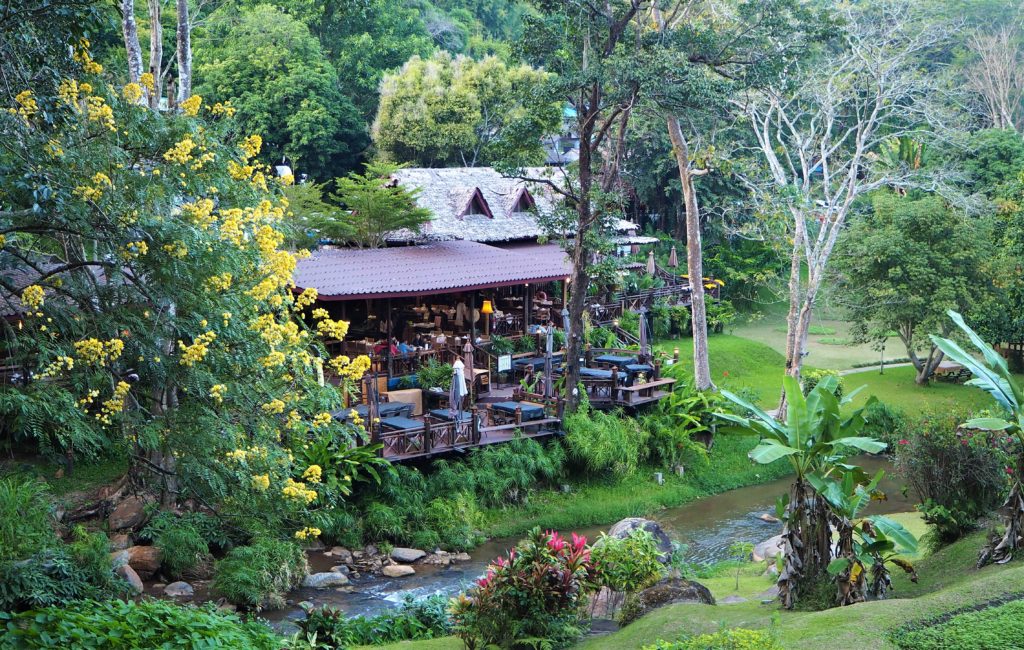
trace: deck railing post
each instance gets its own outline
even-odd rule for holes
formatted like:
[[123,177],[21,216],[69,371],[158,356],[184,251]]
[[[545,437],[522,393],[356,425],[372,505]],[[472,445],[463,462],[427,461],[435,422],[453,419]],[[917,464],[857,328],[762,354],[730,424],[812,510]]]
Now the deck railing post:
[[424,420],[424,451],[428,453],[431,451],[432,445],[432,436],[430,424],[429,420]]
[[522,424],[522,410],[521,406],[516,406],[514,414],[514,420],[516,425],[518,426]]
[[480,444],[480,435],[478,417],[478,408],[475,404],[470,408],[471,420],[471,440],[473,444]]
[[661,364],[660,360],[655,360],[653,365],[654,367],[653,378],[655,381],[660,380],[661,376]]

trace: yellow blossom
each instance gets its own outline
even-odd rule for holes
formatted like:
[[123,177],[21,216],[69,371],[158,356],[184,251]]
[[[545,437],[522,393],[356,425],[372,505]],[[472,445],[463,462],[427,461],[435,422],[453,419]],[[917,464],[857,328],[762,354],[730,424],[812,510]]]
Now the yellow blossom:
[[303,473],[302,478],[310,483],[320,483],[322,478],[322,468],[318,465],[315,464],[308,467]]
[[307,488],[304,483],[296,482],[292,479],[288,478],[282,492],[285,497],[309,504],[316,499],[318,495],[316,491]]
[[241,142],[239,146],[243,151],[246,159],[254,157],[258,155],[262,147],[262,138],[258,135],[250,135]]
[[218,404],[223,403],[223,396],[227,389],[227,387],[223,384],[216,384],[211,387],[210,392],[210,397]]
[[27,124],[38,111],[38,104],[31,90],[24,90],[16,95],[15,100],[17,108],[9,109],[12,114],[19,115]]
[[312,418],[312,424],[314,428],[318,428],[329,425],[333,420],[331,413],[327,412],[322,412]]
[[323,532],[319,529],[314,527],[306,527],[295,532],[294,537],[300,540],[305,540],[308,538],[314,538],[320,536]]
[[116,125],[114,120],[113,111],[111,107],[107,105],[104,98],[99,96],[90,96],[86,98],[87,114],[90,121],[99,122],[110,130],[116,132]]
[[139,83],[144,87],[151,92],[155,90],[155,81],[154,76],[151,72],[146,72],[141,75],[139,79]]
[[124,251],[125,257],[130,259],[145,256],[148,252],[148,244],[144,241],[139,241],[131,242],[125,246]]
[[178,142],[169,150],[163,154],[164,159],[171,163],[184,164],[191,160],[193,151],[197,146],[190,136],[187,136]]
[[192,367],[198,362],[204,360],[208,352],[208,346],[216,337],[216,332],[210,331],[196,337],[191,345],[188,345],[179,339],[178,344],[182,351],[182,355],[179,363],[187,367]]
[[254,488],[260,491],[264,491],[269,488],[270,482],[269,475],[265,474],[261,475],[256,475],[252,476],[252,484]]
[[261,407],[264,412],[270,414],[279,414],[284,412],[285,404],[281,399],[274,399],[267,403],[264,403]]
[[138,103],[141,99],[143,95],[143,88],[137,83],[127,83],[122,89],[122,95],[127,102],[132,103]]
[[38,285],[29,285],[22,291],[21,300],[23,304],[33,310],[36,310],[42,307],[45,301],[45,294],[43,288]]
[[214,275],[207,279],[206,284],[209,290],[224,292],[231,288],[233,279],[232,275],[229,273],[222,273],[224,274]]
[[181,102],[180,107],[183,113],[188,116],[196,116],[198,113],[202,103],[202,97],[198,95],[193,95]]
[[218,102],[213,105],[210,110],[215,115],[223,115],[227,117],[233,117],[237,111],[231,104],[230,99],[223,102]]

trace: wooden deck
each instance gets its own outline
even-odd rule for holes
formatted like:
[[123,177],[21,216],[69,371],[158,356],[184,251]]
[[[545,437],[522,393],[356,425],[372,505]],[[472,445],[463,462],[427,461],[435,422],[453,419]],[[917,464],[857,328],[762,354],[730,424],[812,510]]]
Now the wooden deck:
[[513,414],[501,414],[491,411],[488,404],[464,412],[464,417],[457,420],[442,420],[426,414],[420,426],[391,430],[378,426],[372,429],[372,440],[383,445],[381,455],[386,459],[397,462],[450,453],[463,453],[469,449],[507,442],[517,437],[538,438],[561,434],[561,419],[547,416],[531,420],[523,418],[519,409]]

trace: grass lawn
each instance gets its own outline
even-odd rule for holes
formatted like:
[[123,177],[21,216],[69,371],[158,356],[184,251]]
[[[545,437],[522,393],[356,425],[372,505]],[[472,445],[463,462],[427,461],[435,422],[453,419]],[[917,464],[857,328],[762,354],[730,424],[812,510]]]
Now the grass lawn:
[[[736,589],[735,569],[723,569],[700,581],[710,588],[719,601],[730,595],[746,598],[746,602],[718,605],[678,605],[661,608],[613,634],[585,640],[576,646],[577,650],[630,649],[641,648],[660,639],[673,640],[684,634],[712,633],[724,627],[773,628],[782,646],[792,650],[830,648],[896,648],[888,634],[908,623],[922,621],[1018,592],[1024,576],[1024,561],[976,570],[973,565],[985,536],[980,533],[968,537],[916,563],[920,578],[916,585],[901,574],[893,576],[895,588],[889,599],[817,612],[785,612],[776,603],[762,604],[762,596],[774,580],[763,575],[763,566],[750,564],[740,567],[740,588]],[[463,646],[456,638],[449,637],[422,642],[407,642],[384,647],[394,649],[425,650],[458,649]],[[914,522],[915,514],[897,516],[919,532],[922,524]]]
[[634,475],[605,480],[578,480],[569,482],[570,493],[548,490],[534,492],[528,504],[516,507],[485,510],[483,532],[488,537],[506,537],[520,534],[536,527],[566,531],[613,523],[625,517],[650,515],[662,509],[681,505],[699,498],[736,488],[765,482],[789,474],[789,464],[778,462],[768,466],[752,464],[746,455],[758,442],[754,437],[720,436],[709,457],[709,466],[693,468],[683,477],[665,473],[664,485],[654,484],[652,474],[656,469],[642,468]]
[[994,407],[995,402],[988,394],[977,388],[952,383],[935,381],[926,386],[918,386],[914,381],[916,371],[910,366],[887,368],[883,374],[879,374],[877,368],[866,369],[862,371],[844,376],[844,385],[847,390],[852,390],[865,385],[861,394],[855,397],[854,404],[861,404],[871,395],[888,404],[899,408],[910,414],[928,411],[947,410],[954,408],[977,409]]

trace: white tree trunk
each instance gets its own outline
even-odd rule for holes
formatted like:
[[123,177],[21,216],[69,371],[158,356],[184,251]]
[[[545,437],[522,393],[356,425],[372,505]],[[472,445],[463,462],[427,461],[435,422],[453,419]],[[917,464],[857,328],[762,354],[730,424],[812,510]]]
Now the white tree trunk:
[[192,95],[192,60],[191,37],[191,27],[188,4],[187,0],[176,0],[177,18],[177,55],[178,75],[177,106]]
[[137,83],[142,73],[142,59],[137,24],[134,11],[134,0],[121,0],[122,28],[127,57],[129,78],[130,83]]
[[694,385],[697,390],[706,390],[714,388],[710,373],[708,347],[707,320],[703,279],[703,264],[699,209],[693,182],[695,174],[690,165],[688,143],[683,135],[677,117],[670,115],[667,119],[668,129],[681,181],[685,207],[687,255],[687,264],[691,290],[691,303],[694,369]]
[[157,110],[162,96],[163,79],[162,66],[162,32],[160,0],[148,0],[148,6],[150,29],[149,71],[153,77],[154,83],[154,88],[149,97],[150,109]]

